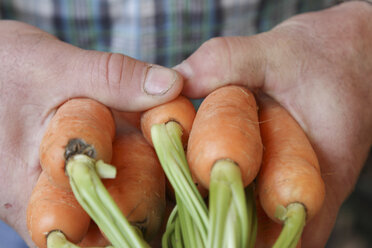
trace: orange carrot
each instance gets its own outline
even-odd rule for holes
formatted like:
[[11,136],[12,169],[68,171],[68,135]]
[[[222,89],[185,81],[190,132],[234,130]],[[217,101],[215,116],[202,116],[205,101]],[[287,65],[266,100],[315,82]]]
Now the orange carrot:
[[172,101],[161,105],[151,109],[144,112],[141,118],[141,127],[143,134],[150,144],[152,144],[151,129],[154,124],[166,123],[170,121],[174,121],[182,126],[182,142],[186,147],[189,135],[195,115],[195,109],[191,102],[184,96],[180,96]]
[[113,144],[113,153],[112,164],[116,166],[117,170],[117,175],[115,179],[108,179],[103,181],[108,191],[123,213],[131,224],[139,228],[142,232],[146,240],[151,240],[158,231],[163,219],[165,204],[165,177],[154,150],[148,143],[142,135],[140,131],[132,131],[122,134],[118,134]]
[[48,174],[52,181],[57,185],[66,189],[70,189],[68,177],[65,173],[65,167],[66,161],[76,154],[84,154],[97,160],[101,160],[110,163],[112,154],[112,143],[115,133],[115,124],[111,113],[109,109],[103,105],[91,99],[72,99],[60,106],[55,115],[52,119],[42,140],[40,148],[40,160],[42,167]]
[[[73,99],[60,106],[50,123],[41,144],[40,151],[40,159],[43,168],[48,174],[52,181],[58,186],[65,189],[71,189],[79,203],[99,227],[114,246],[126,246],[147,247],[146,242],[135,232],[103,185],[101,178],[113,178],[116,174],[116,168],[106,163],[111,161],[112,155],[112,144],[115,133],[115,129],[114,120],[110,110],[102,104],[90,99]],[[55,242],[62,242],[66,243],[66,239],[61,235],[53,235]]]
[[[188,137],[195,115],[195,109],[191,102],[182,95],[170,102],[166,103],[144,112],[141,118],[141,128],[143,133],[146,138],[154,147],[158,156],[164,171],[175,192],[175,197],[177,205],[182,204],[185,211],[179,211],[181,221],[185,220],[190,217],[196,224],[196,228],[191,227],[196,230],[196,235],[203,236],[200,238],[190,237],[191,242],[198,240],[205,244],[207,233],[206,227],[207,219],[207,207],[194,182],[188,166],[184,150],[187,146]],[[192,228],[187,228],[188,224],[184,224],[179,225],[183,227],[183,232]],[[168,192],[174,191],[168,188]],[[194,246],[201,246],[199,245],[194,243]]]
[[[193,122],[196,112],[194,107],[190,100],[185,97],[181,95],[172,101],[153,108],[144,112],[141,118],[141,129],[147,141],[152,145],[151,131],[151,127],[155,124],[167,123],[171,121],[174,121],[181,125],[182,129],[182,143],[184,147],[186,147]],[[167,191],[167,195],[173,200],[175,199],[174,194],[174,190],[168,180],[166,181]],[[204,198],[208,193],[208,192],[205,188],[198,184],[197,183],[198,190]]]
[[230,85],[217,89],[206,97],[199,108],[194,121],[189,140],[187,156],[191,171],[204,188],[209,188],[209,204],[210,212],[208,247],[224,247],[229,246],[246,247],[253,238],[249,235],[256,233],[251,230],[255,228],[252,217],[253,201],[246,201],[244,187],[248,186],[255,178],[259,170],[262,157],[262,146],[259,128],[256,102],[252,93],[243,87]]
[[257,108],[254,96],[247,89],[237,86],[225,86],[215,91],[208,95],[201,105],[195,118],[192,130],[190,134],[187,156],[191,171],[202,184],[205,188],[209,188],[211,169],[218,160],[229,159],[238,165],[242,173],[244,187],[250,184],[257,174],[259,169],[262,157],[262,145],[260,136],[257,112]]
[[57,187],[49,181],[48,177],[45,171],[42,171],[30,199],[27,210],[27,224],[30,235],[36,245],[41,248],[47,247],[47,236],[52,231],[59,230],[72,242],[76,243],[82,240],[88,229],[90,221],[90,218],[81,207],[71,191],[66,191]]
[[[286,110],[277,103],[269,99],[263,99],[260,111],[261,133],[264,146],[263,164],[258,177],[258,192],[261,204],[267,215],[273,220],[280,223],[289,221],[288,215],[297,216],[298,218],[296,230],[288,231],[295,236],[291,242],[289,238],[285,239],[294,245],[302,230],[305,220],[308,221],[314,217],[322,206],[325,193],[325,187],[321,175],[317,157],[306,135],[302,129]],[[285,224],[282,232],[287,230],[286,226],[291,226]]]

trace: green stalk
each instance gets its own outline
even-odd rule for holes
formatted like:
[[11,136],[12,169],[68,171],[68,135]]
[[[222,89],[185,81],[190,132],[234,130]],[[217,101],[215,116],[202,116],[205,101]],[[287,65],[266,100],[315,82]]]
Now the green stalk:
[[240,247],[238,243],[240,234],[237,230],[239,230],[240,222],[240,221],[237,217],[237,209],[234,205],[231,201],[227,216],[226,221],[223,228],[224,231],[223,236],[223,247]]
[[[114,247],[136,247],[140,248],[144,247],[148,247],[148,245],[138,233],[135,227],[132,226],[126,219],[108,192],[97,174],[96,167],[96,161],[85,155],[80,154],[73,157],[68,161],[66,168],[70,180],[70,184],[74,194],[79,203],[95,222],[99,227],[103,231]],[[101,161],[99,167],[103,168]],[[107,169],[109,174],[111,169]],[[105,174],[105,172],[100,172],[101,174]],[[109,168],[109,165],[104,165]]]
[[163,234],[162,241],[162,247],[165,248],[171,247],[171,236],[173,236],[175,229],[175,219],[178,218],[178,208],[179,207],[175,206],[170,215],[167,222],[165,233]]
[[[61,231],[53,231],[49,233],[47,237],[47,247],[50,248],[80,248],[80,246],[78,246],[68,241],[65,236]],[[113,246],[107,246],[104,248],[113,248]],[[98,247],[89,247],[92,248],[100,248]]]
[[[249,232],[248,227],[249,226],[248,221],[247,206],[243,184],[239,167],[232,161],[226,159],[224,160],[220,160],[215,163],[211,171],[209,203],[210,213],[209,231],[208,242],[208,247],[218,248],[223,246],[224,242],[233,243],[237,245],[237,247],[246,247],[247,245]],[[227,225],[232,222],[231,218],[235,218],[236,220],[234,225]],[[230,229],[234,227],[234,231]]]
[[178,215],[179,217],[182,234],[182,238],[184,245],[184,247],[203,247],[205,246],[202,241],[200,234],[195,226],[195,224],[192,219],[188,211],[185,206],[176,194],[176,198],[178,209]]
[[208,247],[215,248],[222,247],[223,243],[225,227],[226,217],[230,206],[231,196],[231,192],[229,186],[225,183],[219,183],[211,179],[210,186],[209,202],[210,210],[209,214],[210,214],[209,230],[208,243]]
[[178,199],[177,204],[183,204],[184,208],[188,213],[195,224],[195,226],[200,234],[203,245],[205,247],[207,239],[208,211],[205,203],[193,181],[186,158],[181,138],[182,134],[182,127],[177,123],[172,121],[165,124],[157,124],[152,127],[151,132],[152,140],[159,159],[165,173],[179,199]]
[[174,236],[174,240],[172,248],[182,248],[184,247],[183,243],[183,239],[182,235],[180,219],[179,218],[179,214],[178,216],[175,220],[175,227]]
[[291,203],[285,209],[283,206],[279,206],[277,209],[276,217],[284,222],[282,230],[278,238],[272,248],[287,248],[287,247],[291,248],[296,246],[301,236],[306,220],[306,211],[304,206],[300,203]]

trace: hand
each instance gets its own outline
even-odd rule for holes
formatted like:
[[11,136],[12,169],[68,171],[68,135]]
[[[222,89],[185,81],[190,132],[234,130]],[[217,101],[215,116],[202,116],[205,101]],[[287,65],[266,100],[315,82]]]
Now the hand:
[[206,42],[195,53],[176,68],[185,78],[184,94],[196,98],[203,97],[216,88],[226,84],[243,84],[256,91],[261,91],[272,97],[286,108],[299,123],[308,135],[318,156],[322,172],[326,185],[326,197],[324,205],[319,214],[306,226],[303,237],[303,247],[324,247],[334,224],[339,207],[352,190],[365,160],[372,143],[372,66],[372,25],[370,21],[372,16],[372,5],[356,1],[342,4],[326,10],[296,16],[282,23],[269,32],[250,37],[216,38]]
[[118,54],[83,50],[64,43],[52,36],[34,27],[21,23],[10,21],[0,21],[0,28],[0,127],[0,179],[1,183],[0,200],[0,218],[12,226],[25,239],[29,246],[33,246],[28,234],[26,226],[26,208],[33,187],[40,173],[38,151],[42,136],[50,119],[58,107],[69,98],[80,97],[86,97],[95,99],[114,109],[130,111],[140,111],[175,98],[180,92],[182,88],[182,79],[175,71],[158,66],[152,65]]

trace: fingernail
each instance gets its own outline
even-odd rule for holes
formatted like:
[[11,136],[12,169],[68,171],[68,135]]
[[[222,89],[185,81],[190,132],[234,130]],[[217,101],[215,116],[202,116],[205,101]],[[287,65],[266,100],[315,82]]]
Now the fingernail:
[[146,70],[145,75],[143,87],[145,93],[149,95],[164,95],[173,86],[177,78],[177,73],[173,70],[163,67],[154,65],[150,65]]

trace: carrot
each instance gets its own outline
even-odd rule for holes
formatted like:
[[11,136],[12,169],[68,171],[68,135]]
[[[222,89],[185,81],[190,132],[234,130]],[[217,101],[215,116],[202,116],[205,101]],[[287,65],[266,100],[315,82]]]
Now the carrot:
[[[124,244],[137,247],[147,247],[146,243],[142,240],[122,214],[112,198],[107,191],[102,183],[101,178],[113,178],[116,174],[116,168],[106,163],[111,161],[112,153],[112,144],[115,133],[115,126],[113,117],[110,110],[102,104],[90,99],[72,99],[60,106],[51,121],[43,138],[40,148],[40,159],[43,168],[48,174],[52,181],[59,187],[66,189],[71,188],[75,196],[79,203],[105,234],[110,241],[115,246],[121,246]],[[60,234],[55,236],[63,242],[65,242]]]
[[180,95],[175,99],[165,104],[160,105],[144,112],[141,118],[141,127],[143,134],[148,142],[153,146],[151,135],[151,129],[154,124],[167,123],[171,121],[175,121],[182,126],[182,142],[186,147],[188,140],[190,131],[192,127],[193,122],[195,115],[195,109],[191,102],[184,96]]
[[[163,123],[167,123],[173,121],[181,125],[182,127],[182,143],[185,148],[187,145],[189,135],[195,115],[195,109],[192,103],[184,96],[180,95],[175,99],[165,104],[160,105],[156,107],[146,111],[142,114],[140,123],[143,134],[147,141],[153,146],[151,135],[151,129],[153,125]],[[175,200],[174,190],[169,182],[168,178],[166,178],[167,194],[172,200]],[[199,191],[206,197],[207,193],[203,188],[199,187],[198,186]]]
[[212,92],[202,103],[195,118],[192,131],[190,135],[187,156],[191,170],[204,187],[209,188],[211,170],[215,163],[220,160],[228,159],[237,164],[242,172],[242,177],[244,186],[250,184],[256,176],[259,170],[262,157],[262,144],[259,129],[257,111],[257,106],[253,94],[243,87],[235,86],[226,86]]
[[286,110],[277,103],[269,99],[263,99],[260,111],[261,133],[264,146],[263,164],[258,177],[258,192],[261,204],[267,215],[273,220],[279,223],[284,223],[283,229],[275,247],[285,245],[294,247],[300,237],[305,221],[311,220],[316,214],[322,206],[325,194],[325,187],[321,175],[317,157],[306,135],[302,129]]
[[154,150],[148,143],[139,130],[117,135],[113,145],[113,155],[112,164],[116,166],[117,170],[117,175],[115,179],[108,179],[104,181],[105,186],[110,194],[130,223],[139,229],[143,234],[146,240],[150,241],[157,233],[161,225],[163,218],[165,207],[165,177]]
[[[233,238],[225,238],[232,240],[238,240],[239,244],[229,244],[245,247],[248,241],[249,225],[247,217],[244,188],[250,184],[256,176],[259,170],[262,157],[262,146],[259,129],[256,101],[252,93],[243,87],[230,85],[220,88],[208,95],[202,103],[196,115],[190,135],[187,154],[187,158],[192,172],[201,184],[210,190],[210,226],[209,245],[216,247],[223,245],[224,234],[229,235],[238,235]],[[237,223],[241,224],[235,233],[224,231],[228,215],[237,216]]]
[[[196,230],[198,230],[197,235],[202,235],[201,242],[205,245],[207,234],[207,229],[206,225],[208,221],[207,207],[194,182],[188,166],[184,150],[187,144],[189,134],[195,115],[195,109],[191,102],[182,95],[172,101],[161,105],[144,112],[141,118],[141,128],[144,135],[151,145],[153,144],[162,166],[167,177],[175,192],[176,201],[178,206],[182,205],[181,208],[186,210],[179,212],[181,223],[177,227],[182,227],[184,231],[191,228],[190,226],[191,222],[185,223],[182,221],[187,219],[186,216],[189,216],[195,224]],[[196,240],[194,236],[189,236],[189,240]],[[200,246],[198,243],[194,245]]]
[[49,181],[48,177],[45,171],[42,171],[30,198],[27,210],[27,225],[31,238],[36,245],[41,248],[47,247],[47,237],[51,231],[59,230],[72,242],[76,243],[82,240],[88,229],[90,222],[90,218],[76,200],[72,192],[57,187]]
[[109,109],[103,105],[93,100],[81,98],[82,99],[73,99],[68,101],[58,108],[57,112],[53,117],[45,133],[40,146],[40,162],[42,167],[48,174],[51,179],[58,187],[62,187],[66,189],[70,189],[68,177],[65,172],[65,166],[67,161],[76,154],[84,154],[96,160],[102,160],[108,163],[111,161],[112,153],[112,144],[115,133],[115,124],[111,113]]

